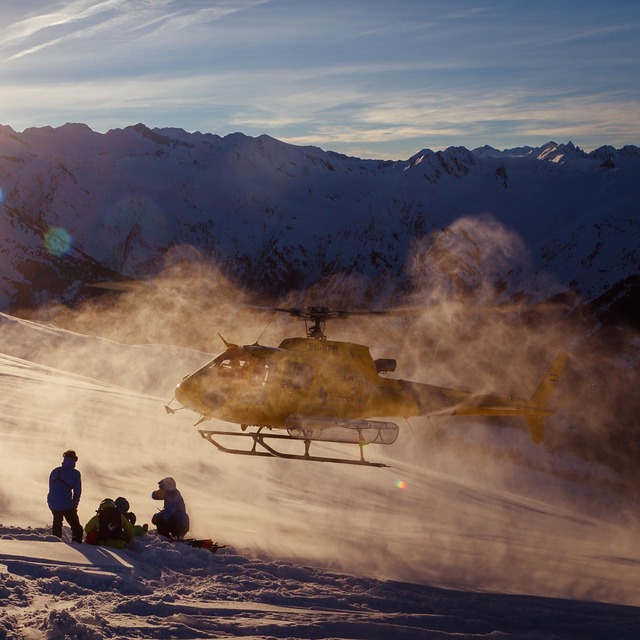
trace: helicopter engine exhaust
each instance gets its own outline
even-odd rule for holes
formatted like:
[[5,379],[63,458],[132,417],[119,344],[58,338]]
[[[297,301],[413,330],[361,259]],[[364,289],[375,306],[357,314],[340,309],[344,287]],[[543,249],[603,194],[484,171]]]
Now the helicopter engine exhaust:
[[337,418],[312,416],[297,414],[292,414],[286,418],[287,431],[290,437],[302,440],[310,440],[360,444],[393,444],[398,437],[399,429],[398,425],[393,422],[365,420],[346,420]]

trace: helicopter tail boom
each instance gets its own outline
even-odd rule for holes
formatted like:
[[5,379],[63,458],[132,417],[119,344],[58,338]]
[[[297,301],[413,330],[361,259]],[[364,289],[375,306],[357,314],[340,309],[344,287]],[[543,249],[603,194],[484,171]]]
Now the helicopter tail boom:
[[523,402],[517,399],[511,400],[508,406],[500,407],[498,402],[498,406],[485,407],[488,411],[485,415],[520,415],[524,417],[532,442],[539,444],[543,442],[545,433],[545,417],[554,414],[555,412],[546,408],[555,385],[564,367],[567,357],[567,353],[559,353],[554,360],[538,385],[529,402]]
[[437,416],[521,416],[525,418],[531,439],[535,443],[541,443],[544,438],[544,420],[546,416],[553,415],[553,411],[546,408],[554,387],[566,362],[567,354],[561,352],[556,357],[538,385],[530,399],[494,395],[474,394],[460,390],[415,383],[404,383],[418,405],[418,415]]
[[490,413],[485,415],[519,415],[524,417],[532,442],[539,444],[544,441],[545,427],[544,420],[546,416],[554,415],[554,411],[547,409],[551,394],[567,359],[567,354],[561,352],[556,357],[538,385],[529,401],[518,399],[509,399],[509,405],[504,407],[496,406],[490,407]]

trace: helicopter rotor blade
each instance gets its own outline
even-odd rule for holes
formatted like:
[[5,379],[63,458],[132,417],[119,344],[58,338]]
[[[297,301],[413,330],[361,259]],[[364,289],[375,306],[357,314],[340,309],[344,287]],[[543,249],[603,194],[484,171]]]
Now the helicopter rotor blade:
[[333,309],[329,307],[319,305],[300,307],[266,307],[260,306],[246,305],[258,311],[269,312],[284,313],[291,316],[308,320],[318,320],[320,321],[338,319],[345,319],[351,316],[382,315],[400,315],[406,312],[403,310],[392,309],[386,310],[353,310]]
[[129,281],[109,281],[90,283],[84,285],[93,288],[114,291],[134,291],[149,286],[149,285],[140,281],[133,280]]

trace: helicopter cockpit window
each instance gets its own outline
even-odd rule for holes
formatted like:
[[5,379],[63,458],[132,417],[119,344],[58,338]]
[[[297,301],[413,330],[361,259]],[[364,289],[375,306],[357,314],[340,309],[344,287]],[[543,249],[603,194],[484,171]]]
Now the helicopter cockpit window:
[[222,374],[232,377],[241,377],[245,375],[248,370],[248,359],[231,357],[230,358],[226,358],[218,362],[217,364]]
[[308,364],[303,362],[289,361],[284,364],[284,368],[281,380],[281,386],[289,388],[305,389],[311,386],[313,375],[312,367]]

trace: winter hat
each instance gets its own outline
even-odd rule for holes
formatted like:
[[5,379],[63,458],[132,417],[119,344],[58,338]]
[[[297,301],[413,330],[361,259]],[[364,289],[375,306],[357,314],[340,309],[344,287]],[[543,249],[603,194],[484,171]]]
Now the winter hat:
[[102,500],[99,506],[99,509],[116,509],[116,505],[114,501],[111,499],[107,498]]
[[176,488],[176,484],[175,480],[171,477],[166,477],[158,482],[159,488],[165,491],[174,491]]
[[118,509],[121,513],[125,513],[129,510],[130,506],[130,505],[127,499],[123,497],[119,497],[115,499],[115,504]]

